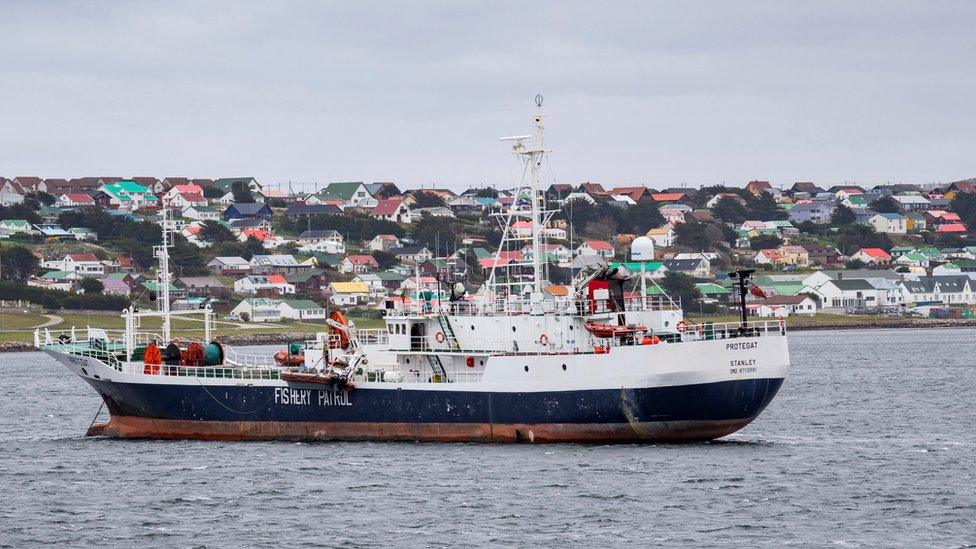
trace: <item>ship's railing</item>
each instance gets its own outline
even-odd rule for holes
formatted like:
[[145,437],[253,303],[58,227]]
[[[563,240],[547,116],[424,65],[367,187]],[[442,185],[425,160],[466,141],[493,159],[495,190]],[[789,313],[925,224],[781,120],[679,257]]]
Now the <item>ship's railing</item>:
[[227,364],[220,366],[198,366],[170,365],[164,364],[156,366],[148,366],[140,362],[119,363],[118,370],[123,373],[181,377],[238,379],[245,380],[259,380],[278,379],[282,367],[275,365],[272,359],[272,366],[264,367],[254,365],[238,366]]
[[687,342],[775,335],[786,335],[785,321],[771,320],[742,323],[705,323],[683,322],[677,331],[657,332],[652,331],[627,337],[598,337],[582,329],[560,333],[538,334],[530,338],[514,336],[510,338],[481,337],[460,331],[453,339],[441,332],[419,336],[403,336],[391,339],[391,350],[402,353],[413,352],[420,354],[559,354],[571,352],[592,352],[598,347],[604,349],[648,344],[654,341],[672,344]]
[[[483,301],[476,297],[470,301],[433,300],[429,302],[415,301],[408,305],[396,307],[387,312],[387,316],[410,316],[443,314],[461,316],[485,315],[490,316],[500,315],[505,316],[533,314],[564,315],[585,315],[618,312],[619,308],[612,299],[573,299],[568,297],[533,301],[527,298],[515,297],[508,299],[494,299]],[[680,310],[680,303],[665,296],[633,296],[624,299],[624,310],[633,312],[650,311]]]

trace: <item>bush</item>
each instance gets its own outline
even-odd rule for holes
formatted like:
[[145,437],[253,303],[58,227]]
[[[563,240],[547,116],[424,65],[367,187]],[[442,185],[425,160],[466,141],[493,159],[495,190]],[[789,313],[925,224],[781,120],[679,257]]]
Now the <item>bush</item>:
[[7,300],[13,300],[22,299],[49,309],[121,311],[129,306],[130,302],[126,297],[102,294],[75,294],[67,292],[27,286],[22,284],[4,281],[0,283],[0,299]]

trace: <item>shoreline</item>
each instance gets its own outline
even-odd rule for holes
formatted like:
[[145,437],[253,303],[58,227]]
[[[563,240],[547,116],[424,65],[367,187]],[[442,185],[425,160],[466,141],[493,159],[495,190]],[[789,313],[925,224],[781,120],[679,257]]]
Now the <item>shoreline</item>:
[[[787,321],[788,332],[809,331],[841,330],[906,329],[965,328],[976,328],[976,320],[966,319],[919,319],[908,322],[902,321],[896,322],[871,319],[856,324],[827,322],[816,324],[803,324],[791,327]],[[287,332],[278,333],[238,334],[221,336],[216,338],[221,342],[230,346],[269,345],[279,344],[283,345],[291,342],[315,339],[315,333]],[[0,342],[0,353],[11,352],[28,352],[37,350],[32,343],[16,341]]]

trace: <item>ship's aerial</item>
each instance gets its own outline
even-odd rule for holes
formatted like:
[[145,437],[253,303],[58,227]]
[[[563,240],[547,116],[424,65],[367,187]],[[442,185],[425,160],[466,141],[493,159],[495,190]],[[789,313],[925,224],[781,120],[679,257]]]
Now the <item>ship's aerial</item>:
[[[210,308],[194,311],[170,311],[170,251],[176,226],[169,206],[160,208],[163,242],[153,250],[159,261],[157,310],[124,310],[125,330],[35,331],[35,345],[90,384],[100,394],[111,417],[91,427],[87,434],[131,438],[482,441],[517,442],[626,442],[707,440],[729,435],[753,421],[773,399],[784,380],[790,363],[785,321],[777,320],[723,324],[696,324],[684,318],[679,302],[670,298],[640,267],[654,258],[654,245],[646,236],[634,239],[628,264],[608,263],[580,272],[567,284],[552,284],[543,258],[551,215],[539,182],[545,158],[543,114],[534,115],[534,134],[505,138],[525,167],[512,205],[497,218],[503,236],[482,285],[475,290],[449,279],[438,279],[438,289],[387,299],[383,329],[359,329],[339,310],[331,311],[327,329],[312,340],[294,343],[276,354],[239,353],[213,337],[214,315]],[[203,339],[173,338],[172,318],[195,315],[203,325]],[[731,274],[742,301],[749,288],[748,270]],[[159,318],[159,334],[141,329],[142,321]]]

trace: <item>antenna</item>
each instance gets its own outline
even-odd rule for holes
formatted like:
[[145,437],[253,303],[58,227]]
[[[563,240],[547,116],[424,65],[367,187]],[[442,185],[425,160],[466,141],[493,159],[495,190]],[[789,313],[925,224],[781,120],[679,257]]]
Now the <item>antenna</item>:
[[535,103],[537,107],[541,109],[541,108],[543,104],[543,97],[540,93],[535,96]]

